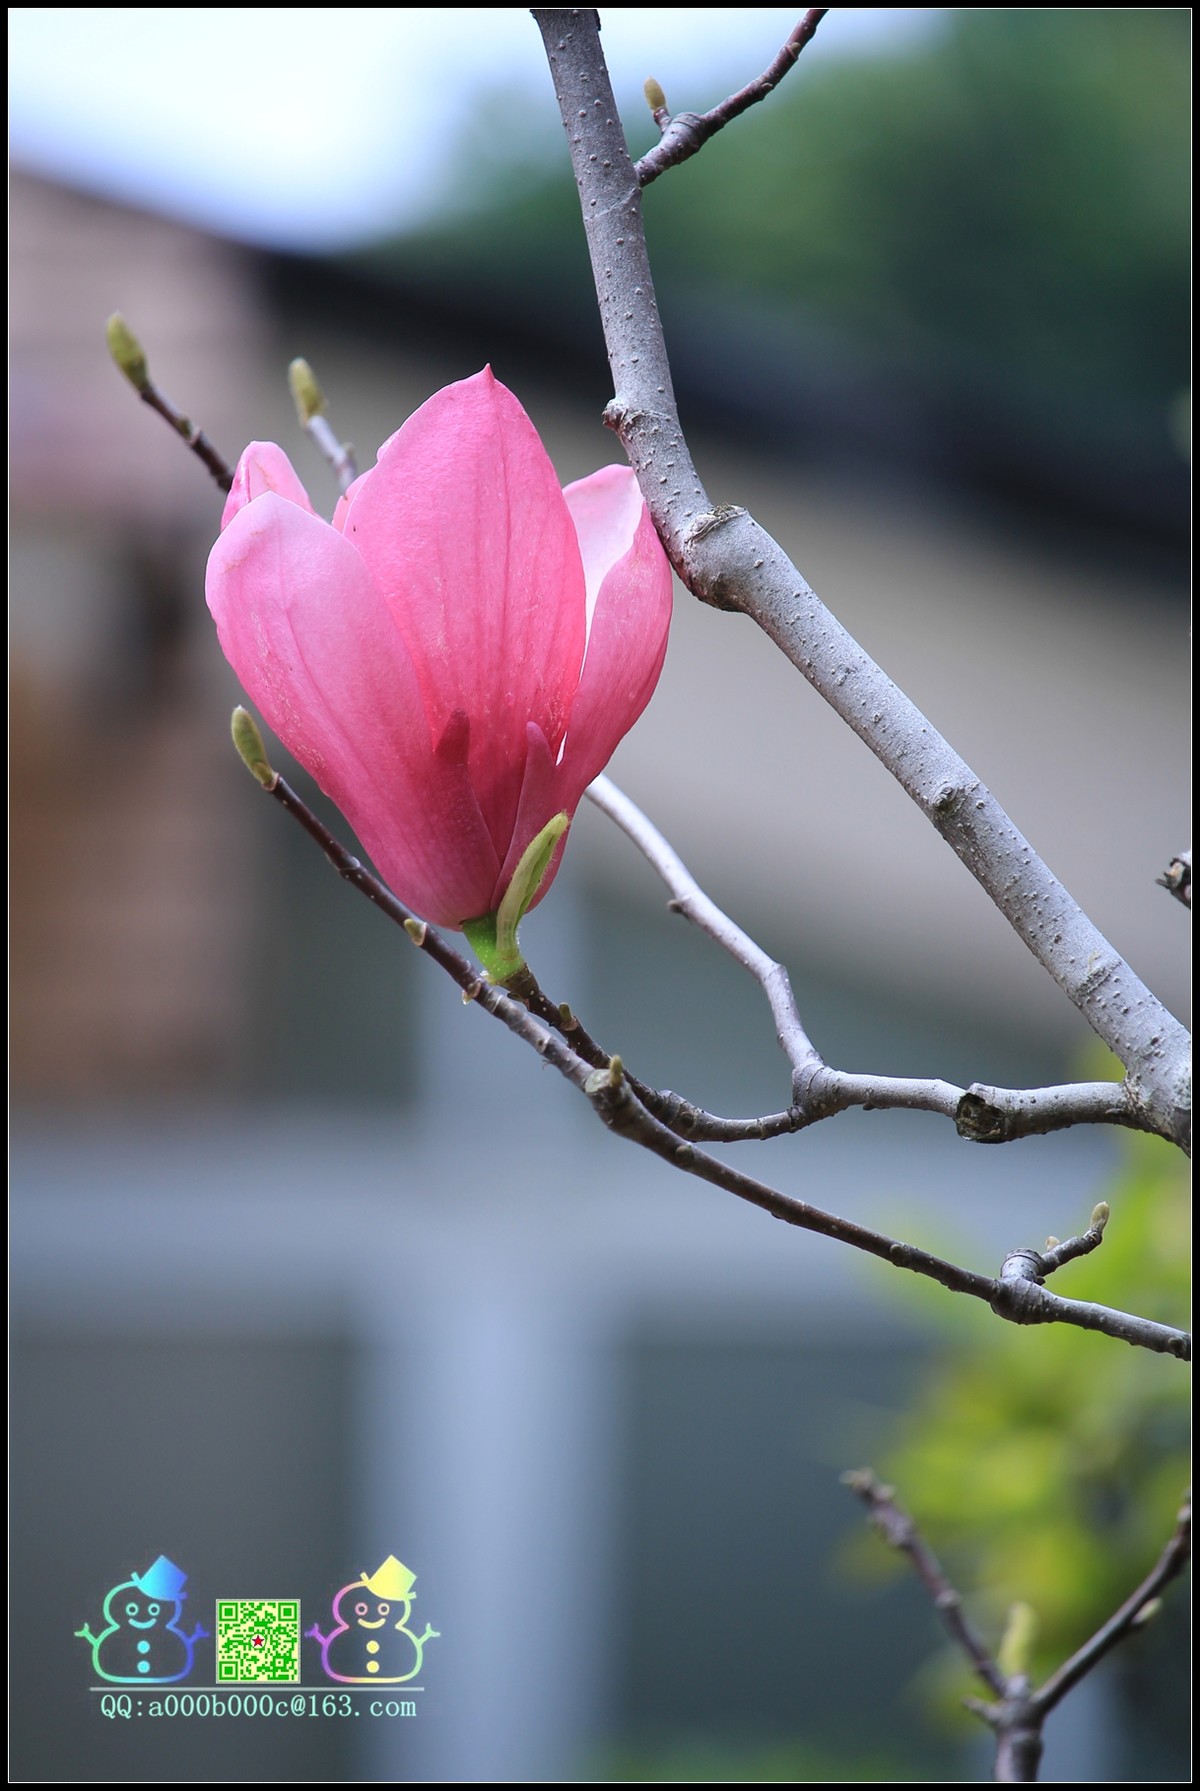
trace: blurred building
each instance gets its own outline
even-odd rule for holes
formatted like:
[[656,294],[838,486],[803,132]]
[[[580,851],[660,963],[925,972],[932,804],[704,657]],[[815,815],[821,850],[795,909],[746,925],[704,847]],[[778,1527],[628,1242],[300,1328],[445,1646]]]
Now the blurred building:
[[[879,1448],[929,1349],[917,1310],[894,1307],[884,1275],[627,1149],[338,880],[239,767],[226,734],[237,685],[219,655],[201,593],[221,500],[199,465],[118,379],[104,352],[103,321],[120,308],[145,342],[156,377],[231,458],[256,436],[287,444],[320,509],[334,497],[327,471],[296,431],[284,371],[294,353],[312,360],[361,462],[429,392],[491,360],[531,413],[565,482],[620,456],[599,425],[603,379],[574,379],[517,331],[488,342],[447,303],[373,296],[347,274],[276,260],[20,174],[12,182],[12,757],[14,1189],[14,1587],[31,1617],[13,1765],[24,1778],[192,1777],[533,1780],[587,1776],[608,1749],[688,1735],[801,1742],[828,1765],[848,1731],[882,1777],[904,1758],[954,1777],[962,1747],[928,1740],[909,1690],[912,1662],[936,1642],[917,1593],[847,1593],[828,1561],[857,1518],[835,1477]],[[1185,611],[1150,556],[1117,555],[948,505],[933,488],[804,473],[709,434],[699,416],[692,446],[713,498],[745,503],[786,546],[835,612],[960,750],[1120,951],[1178,1012],[1186,994],[1180,918],[1154,881],[1186,834]],[[810,1032],[843,1067],[1023,1084],[1070,1076],[1087,1030],[913,807],[748,622],[700,608],[682,591],[661,690],[612,767],[717,899],[789,965]],[[418,1572],[417,1624],[434,1624],[418,1722],[141,1731],[60,1699],[87,1671],[77,1629],[121,1572],[163,1553],[189,1564],[198,1616],[214,1596],[299,1596],[315,1617],[334,1586],[396,1553]],[[758,990],[675,917],[630,844],[587,811],[553,897],[528,924],[527,950],[542,979],[643,1076],[725,1112],[775,1111],[788,1082]],[[989,1154],[917,1116],[860,1114],[758,1150],[757,1171],[829,1207],[978,1264],[1085,1217],[1114,1149],[1107,1137],[1064,1136]],[[1104,1698],[1083,1693],[1051,1737],[1065,1777],[1102,1776]],[[855,1676],[869,1674],[877,1725],[863,1723]]]

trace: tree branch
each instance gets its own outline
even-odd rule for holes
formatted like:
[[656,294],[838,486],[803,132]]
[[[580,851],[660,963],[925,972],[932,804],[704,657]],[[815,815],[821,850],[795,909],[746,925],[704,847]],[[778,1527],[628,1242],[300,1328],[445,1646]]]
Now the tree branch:
[[234,471],[201,429],[163,394],[151,377],[142,346],[120,314],[116,313],[108,320],[107,337],[110,353],[115,363],[146,404],[166,421],[200,460],[222,491],[228,492],[233,484]]
[[1029,948],[1126,1068],[1130,1102],[1144,1115],[1149,1129],[1182,1145],[1189,1137],[1190,1074],[1187,1032],[1129,968],[1059,883],[970,768],[832,616],[776,543],[738,505],[713,505],[699,479],[680,427],[644,238],[639,181],[629,156],[599,39],[599,19],[592,9],[533,9],[544,41],[576,176],[615,392],[604,419],[620,435],[666,550],[685,585],[704,602],[750,615],[880,760],[939,831]]
[[663,133],[661,141],[636,164],[635,172],[641,186],[645,187],[670,167],[677,165],[694,155],[710,137],[751,106],[767,97],[795,64],[801,52],[811,39],[829,8],[813,8],[806,12],[764,73],[704,115],[684,112],[672,118],[663,106],[651,106]]
[[340,493],[344,496],[357,475],[357,466],[351,446],[339,440],[327,418],[325,396],[308,362],[302,358],[296,358],[290,363],[288,372],[289,384],[301,426],[310,437],[334,473]]
[[792,1068],[794,1080],[798,1082],[806,1070],[823,1065],[801,1022],[786,968],[773,960],[705,894],[666,839],[633,802],[605,775],[599,776],[585,792],[594,805],[616,822],[654,867],[671,892],[670,909],[680,913],[716,941],[760,983],[770,1005],[780,1045]]
[[[1052,1265],[1034,1251],[1013,1252],[1004,1264],[1000,1280],[985,1276],[790,1196],[713,1158],[670,1129],[640,1097],[617,1055],[597,1067],[566,1042],[567,1025],[585,1038],[593,1055],[600,1051],[567,1007],[553,1007],[530,978],[518,1000],[490,983],[431,926],[410,910],[339,841],[267,761],[255,729],[251,748],[236,726],[240,711],[235,713],[235,744],[259,783],[317,842],[336,871],[392,920],[457,982],[466,1000],[476,1002],[537,1051],[587,1096],[595,1112],[611,1130],[641,1145],[676,1168],[716,1185],[787,1223],[855,1247],[895,1267],[925,1276],[954,1291],[985,1300],[998,1316],[1019,1323],[1066,1322],[1101,1331],[1158,1352],[1187,1357],[1191,1340],[1172,1328],[1106,1309],[1058,1298],[1039,1284]],[[542,1014],[529,1012],[524,995],[533,996]]]
[[1182,1571],[1190,1556],[1190,1503],[1179,1512],[1176,1529],[1154,1569],[1118,1611],[1035,1693],[1025,1670],[1006,1671],[1000,1663],[1006,1651],[1003,1645],[995,1660],[963,1615],[961,1596],[949,1581],[911,1516],[896,1502],[894,1488],[881,1484],[870,1468],[843,1473],[842,1481],[867,1505],[871,1521],[894,1548],[907,1554],[952,1641],[998,1700],[993,1703],[964,1697],[964,1705],[991,1727],[997,1736],[996,1782],[1030,1782],[1035,1780],[1043,1748],[1042,1731],[1048,1715],[1114,1646],[1154,1614],[1161,1591]]
[[[967,1091],[940,1079],[900,1078],[845,1072],[829,1067],[809,1039],[801,1021],[786,968],[773,960],[705,894],[669,843],[638,807],[605,775],[589,785],[586,795],[626,833],[671,890],[670,906],[715,940],[762,985],[775,1020],[777,1038],[792,1068],[792,1105],[786,1130],[795,1130],[853,1107],[874,1110],[899,1108],[933,1112],[954,1119],[959,1135],[974,1142],[993,1143],[1059,1130],[1078,1123],[1114,1123],[1150,1130],[1144,1115],[1134,1108],[1124,1084],[1089,1083],[1020,1091],[974,1084]],[[716,1133],[693,1128],[689,1135],[715,1137]]]
[[1190,1339],[1185,1332],[1125,1313],[1051,1293],[1044,1287],[1044,1279],[1072,1260],[1090,1253],[1100,1245],[1110,1216],[1107,1203],[1101,1202],[1095,1207],[1086,1233],[1062,1242],[1051,1240],[1043,1252],[1026,1249],[1011,1252],[1004,1260],[991,1303],[993,1311],[1012,1322],[1025,1325],[1046,1322],[1066,1322],[1088,1330],[1095,1330],[1133,1345],[1186,1358],[1190,1357]]
[[1182,1572],[1190,1558],[1191,1500],[1180,1509],[1175,1530],[1152,1571],[1130,1597],[1095,1633],[1035,1694],[1034,1703],[1044,1718],[1116,1644],[1154,1614],[1148,1609],[1170,1582]]
[[870,1468],[845,1471],[841,1481],[867,1506],[870,1520],[891,1546],[907,1555],[917,1576],[929,1594],[937,1614],[953,1643],[966,1657],[974,1671],[997,1697],[1005,1697],[1008,1684],[983,1642],[966,1617],[961,1596],[949,1580],[929,1545],[925,1542],[913,1518],[896,1502],[895,1489],[880,1482]]

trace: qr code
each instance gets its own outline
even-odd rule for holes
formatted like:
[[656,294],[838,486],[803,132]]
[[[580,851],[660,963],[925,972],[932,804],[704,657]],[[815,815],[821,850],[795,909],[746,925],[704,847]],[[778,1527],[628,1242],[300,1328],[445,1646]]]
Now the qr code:
[[300,1683],[300,1601],[296,1599],[277,1600],[218,1600],[216,1607],[216,1683],[284,1682]]

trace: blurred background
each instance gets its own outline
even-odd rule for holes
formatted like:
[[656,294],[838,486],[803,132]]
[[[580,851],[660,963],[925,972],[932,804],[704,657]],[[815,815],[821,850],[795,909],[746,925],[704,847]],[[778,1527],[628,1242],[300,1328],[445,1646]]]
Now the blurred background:
[[[259,792],[228,746],[236,690],[202,602],[220,495],[108,363],[103,321],[119,308],[144,340],[156,378],[232,458],[254,437],[282,441],[326,513],[336,492],[290,410],[286,362],[308,356],[361,463],[432,390],[489,362],[528,408],[565,482],[620,456],[599,418],[610,391],[570,172],[536,28],[521,9],[13,9],[10,13],[12,363],[13,1773],[20,1780],[918,1779],[987,1776],[987,1754],[921,1594],[881,1560],[837,1474],[866,1461],[897,1473],[990,1625],[1016,1597],[1041,1606],[1049,1662],[1070,1651],[1147,1570],[1170,1530],[1182,1483],[1172,1363],[1117,1362],[1105,1339],[1017,1333],[680,1176],[604,1134],[574,1094],[437,976]],[[1187,840],[1190,16],[1184,9],[834,9],[781,90],[646,193],[648,235],[685,426],[713,500],[747,504],[851,630],[958,748],[1133,968],[1181,1015],[1187,995],[1183,916],[1154,880]],[[701,608],[681,590],[663,684],[611,767],[717,899],[789,967],[810,1034],[839,1067],[1024,1085],[1099,1072],[1084,1025],[891,780],[745,620]],[[1078,1132],[988,1153],[922,1116],[854,1114],[737,1160],[821,1205],[987,1271],[1005,1249],[1082,1229],[1096,1198],[1113,1197],[1108,1299],[1172,1322],[1183,1316],[1181,1187],[1167,1148]],[[415,1628],[433,1624],[414,1721],[105,1723],[79,1626],[98,1626],[105,1591],[165,1552],[190,1575],[186,1622],[210,1622],[214,1597],[295,1597],[320,1622],[336,1589],[394,1553],[417,1573]],[[523,937],[539,978],[642,1076],[722,1112],[784,1107],[788,1081],[758,989],[676,916],[633,847],[585,804],[560,877]],[[1045,1777],[1164,1780],[1188,1772],[1177,1597],[1159,1630],[1115,1657],[1052,1719]],[[783,9],[607,10],[604,37],[634,154],[657,135],[639,89],[654,74],[675,110],[703,110],[762,70],[796,20]]]

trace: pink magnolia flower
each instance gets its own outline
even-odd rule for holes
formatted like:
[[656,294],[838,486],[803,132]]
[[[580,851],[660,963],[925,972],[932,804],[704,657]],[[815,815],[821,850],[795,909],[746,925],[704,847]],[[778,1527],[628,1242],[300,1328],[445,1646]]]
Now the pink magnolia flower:
[[[319,519],[286,455],[274,444],[252,444],[241,457],[207,570],[206,591],[224,653],[269,725],[346,816],[383,877],[406,904],[433,923],[460,927],[498,912],[524,854],[557,816],[563,835],[583,793],[646,705],[663,665],[671,608],[671,572],[630,469],[611,465],[562,490],[534,427],[513,395],[487,370],[434,394],[380,449],[376,462],[339,501],[331,524]],[[550,827],[551,862],[521,908],[546,893],[564,843]]]

